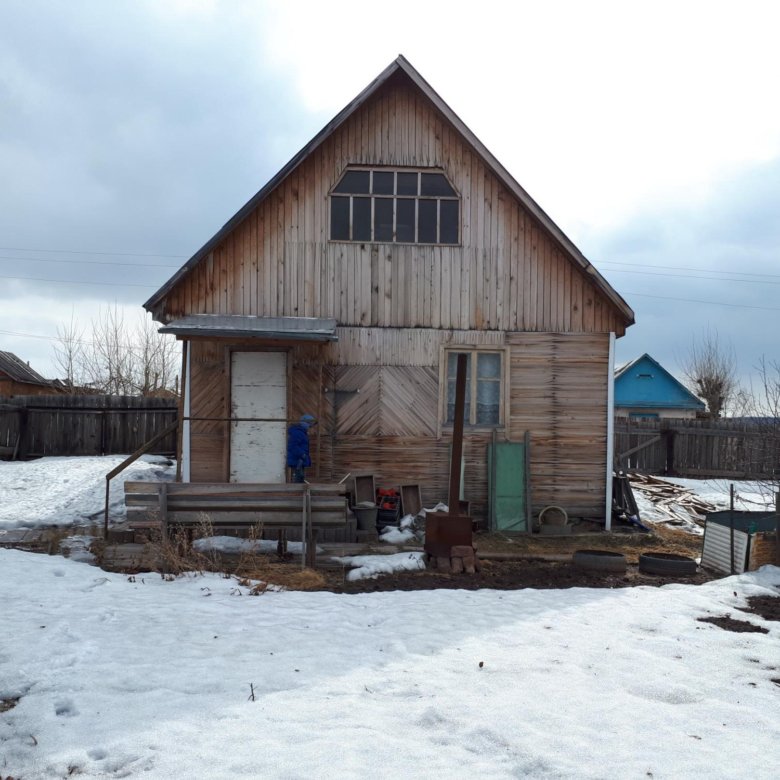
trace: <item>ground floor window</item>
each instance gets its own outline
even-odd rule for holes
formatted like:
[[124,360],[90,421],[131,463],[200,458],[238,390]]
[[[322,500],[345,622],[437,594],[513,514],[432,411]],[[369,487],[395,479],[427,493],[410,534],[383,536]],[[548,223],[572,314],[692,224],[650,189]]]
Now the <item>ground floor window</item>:
[[464,424],[473,427],[494,427],[503,425],[505,394],[505,358],[504,351],[499,349],[467,348],[447,348],[444,352],[444,363],[445,367],[444,386],[443,421],[445,425],[452,425],[454,420],[457,359],[458,354],[465,353],[467,357],[466,399],[464,417]]

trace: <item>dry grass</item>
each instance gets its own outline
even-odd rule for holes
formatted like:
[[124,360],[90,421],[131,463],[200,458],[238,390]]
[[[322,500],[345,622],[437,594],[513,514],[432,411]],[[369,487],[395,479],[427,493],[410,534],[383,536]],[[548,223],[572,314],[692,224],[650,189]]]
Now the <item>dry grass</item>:
[[[243,585],[248,587],[255,583],[252,592],[258,594],[264,592],[270,584],[292,590],[315,590],[323,587],[326,581],[322,574],[312,569],[301,569],[298,563],[280,561],[247,545],[238,554],[225,554],[212,550],[200,552],[192,547],[189,531],[177,528],[164,542],[157,533],[150,543],[153,557],[158,563],[158,569],[163,576],[172,577],[187,573],[208,571],[222,573],[227,577],[233,576]],[[214,530],[209,516],[203,513],[198,524],[191,534],[192,539],[206,539],[214,536]],[[261,539],[263,531],[262,524],[249,528],[246,541],[253,542]]]

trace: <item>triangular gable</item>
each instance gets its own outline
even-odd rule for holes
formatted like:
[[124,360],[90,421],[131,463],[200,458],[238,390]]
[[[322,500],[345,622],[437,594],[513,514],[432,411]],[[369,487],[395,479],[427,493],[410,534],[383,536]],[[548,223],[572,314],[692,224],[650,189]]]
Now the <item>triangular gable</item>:
[[565,234],[529,195],[407,60],[401,55],[396,59],[306,145],[254,196],[153,295],[144,304],[144,308],[152,312],[178,282],[245,220],[273,190],[397,73],[403,73],[428,99],[469,145],[501,182],[558,244],[566,254],[591,280],[613,305],[624,319],[627,327],[634,323],[634,312]]
[[678,408],[704,410],[705,404],[693,394],[669,372],[648,354],[645,354],[617,370],[615,374],[615,407]]

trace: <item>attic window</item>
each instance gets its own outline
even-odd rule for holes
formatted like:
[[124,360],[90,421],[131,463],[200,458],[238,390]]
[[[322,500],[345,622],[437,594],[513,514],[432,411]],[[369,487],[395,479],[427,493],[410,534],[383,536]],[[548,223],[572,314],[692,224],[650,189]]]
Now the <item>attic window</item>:
[[636,378],[643,379],[652,379],[653,375],[649,373],[639,373]]
[[432,169],[377,169],[349,168],[331,192],[331,212],[330,239],[336,241],[456,245],[459,241],[459,197],[443,172]]

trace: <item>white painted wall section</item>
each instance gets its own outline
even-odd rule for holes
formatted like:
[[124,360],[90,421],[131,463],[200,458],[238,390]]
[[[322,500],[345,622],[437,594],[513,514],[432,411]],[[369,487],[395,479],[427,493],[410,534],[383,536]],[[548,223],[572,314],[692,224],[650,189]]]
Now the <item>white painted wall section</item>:
[[283,352],[233,352],[231,360],[231,416],[235,418],[255,418],[255,421],[232,422],[230,444],[230,481],[272,483],[285,482],[287,413],[287,355]]
[[607,388],[607,438],[606,461],[606,486],[605,509],[605,530],[611,531],[612,495],[614,459],[614,372],[615,346],[615,333],[611,331],[609,339],[609,346]]

